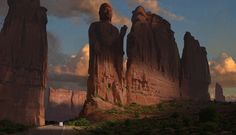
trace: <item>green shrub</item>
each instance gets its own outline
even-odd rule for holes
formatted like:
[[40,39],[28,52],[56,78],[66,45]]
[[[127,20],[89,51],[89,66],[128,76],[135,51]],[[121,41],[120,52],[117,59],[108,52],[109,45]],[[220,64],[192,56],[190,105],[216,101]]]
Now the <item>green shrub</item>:
[[218,128],[218,124],[214,122],[204,122],[206,123],[202,123],[200,126],[200,127],[202,130],[203,131],[209,131],[207,132],[211,131],[209,132],[215,132]]
[[164,111],[164,108],[163,103],[161,103],[157,105],[158,110],[160,111]]
[[134,117],[137,118],[141,117],[140,116],[140,112],[139,111],[135,111],[134,113]]
[[89,126],[90,125],[90,121],[89,121],[85,118],[79,118],[81,119],[71,120],[66,122],[65,124],[71,126]]
[[28,127],[23,125],[14,123],[8,120],[4,120],[0,121],[0,134],[3,133],[3,134],[5,133],[9,134],[18,132],[22,132],[28,129]]
[[202,122],[217,121],[218,119],[218,115],[215,107],[213,106],[209,106],[205,108],[200,110],[199,115],[199,121]]
[[173,114],[172,112],[171,118],[177,119],[180,115],[178,112],[174,112]]
[[119,113],[118,110],[114,109],[110,109],[112,110],[107,110],[106,113],[109,114],[118,114]]

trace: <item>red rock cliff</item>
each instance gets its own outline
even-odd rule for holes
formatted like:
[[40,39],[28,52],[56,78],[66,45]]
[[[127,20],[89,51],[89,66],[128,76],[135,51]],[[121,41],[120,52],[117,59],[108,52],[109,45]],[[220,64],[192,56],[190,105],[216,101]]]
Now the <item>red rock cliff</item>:
[[78,115],[82,108],[85,100],[86,98],[86,91],[75,90],[57,89],[50,88],[48,97],[46,99],[47,106],[46,109],[46,120],[49,121],[64,121],[72,119],[78,117]]
[[179,79],[180,61],[178,49],[175,40],[174,36],[174,32],[171,30],[170,25],[166,20],[157,15],[145,12],[144,7],[137,7],[133,12],[131,33],[130,31],[127,41],[127,53],[128,57],[126,79],[127,79],[128,97],[128,102],[130,103],[134,102],[140,104],[146,105],[159,103],[160,101],[165,100],[177,99],[180,95],[179,88]]
[[205,47],[201,47],[198,41],[188,32],[187,31],[184,37],[184,46],[182,58],[181,63],[182,61],[182,72],[181,89],[181,93],[184,98],[187,98],[195,100],[208,100],[210,99],[208,91],[208,87],[211,81],[208,62],[207,57],[207,53]]
[[39,0],[8,0],[9,10],[2,29],[0,36],[0,97],[0,102],[1,110],[5,110],[0,112],[0,119],[8,119],[18,123],[29,125],[44,125],[45,120],[44,117],[44,92],[47,75],[47,41],[46,26],[47,20],[46,13],[46,9],[40,6]]

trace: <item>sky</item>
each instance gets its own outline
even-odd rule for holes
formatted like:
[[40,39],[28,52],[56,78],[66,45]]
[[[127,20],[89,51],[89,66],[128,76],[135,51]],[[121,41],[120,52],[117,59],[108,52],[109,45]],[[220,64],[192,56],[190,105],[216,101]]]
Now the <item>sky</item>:
[[[86,76],[87,70],[79,71],[77,69],[87,68],[88,52],[88,29],[91,22],[98,20],[98,9],[101,3],[106,2],[110,3],[114,9],[113,24],[119,28],[126,23],[130,29],[131,25],[130,20],[133,9],[139,5],[144,6],[146,10],[160,15],[171,23],[172,30],[175,32],[175,37],[181,57],[183,46],[183,37],[186,31],[189,31],[197,39],[198,39],[201,45],[206,47],[208,54],[209,64],[210,64],[213,86],[215,82],[220,82],[228,93],[236,95],[236,26],[235,28],[236,20],[236,7],[235,9],[236,1],[234,0],[41,0],[41,5],[48,9],[48,23],[47,27],[49,35],[49,49],[53,50],[49,62],[51,61],[52,71],[71,73],[75,72],[79,75]],[[66,61],[70,58],[70,62]],[[2,9],[0,9],[0,16]]]
[[[236,30],[235,26],[236,22],[236,10],[234,7],[236,4],[236,0],[213,0],[197,0],[199,1],[191,0],[158,0],[159,7],[167,11],[183,18],[179,20],[166,15],[160,14],[165,18],[172,24],[172,28],[175,32],[175,37],[181,53],[183,46],[183,36],[186,31],[189,31],[200,41],[201,45],[207,47],[208,54],[208,58],[211,59],[217,57],[221,52],[225,52],[232,56],[236,59],[236,40],[233,39],[236,37]],[[74,15],[69,17],[56,17],[49,14],[48,31],[52,32],[60,39],[60,43],[64,53],[71,54],[75,54],[82,46],[88,42],[87,32],[90,22],[84,17],[78,13],[78,15]],[[113,8],[123,16],[131,19],[132,11],[139,3],[131,5],[128,1],[133,1],[131,0],[111,0]],[[49,12],[50,14],[50,7],[48,7]],[[80,19],[76,19],[77,16]]]

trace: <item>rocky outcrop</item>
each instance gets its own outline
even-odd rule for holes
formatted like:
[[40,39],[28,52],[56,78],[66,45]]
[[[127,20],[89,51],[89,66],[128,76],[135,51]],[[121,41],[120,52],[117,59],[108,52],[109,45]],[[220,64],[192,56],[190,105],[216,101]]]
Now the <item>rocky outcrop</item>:
[[215,88],[215,101],[220,102],[225,102],[225,97],[223,93],[223,89],[221,85],[218,83],[216,83]]
[[130,103],[134,102],[139,104],[146,105],[159,103],[160,101],[167,100],[177,99],[180,97],[179,86],[179,81],[180,61],[178,49],[175,41],[174,34],[170,27],[169,23],[161,17],[157,15],[145,12],[144,8],[140,6],[133,11],[131,32],[129,33],[127,41],[127,54],[128,58],[127,65],[127,71],[126,75],[128,92],[128,102]]
[[196,100],[208,100],[210,99],[208,91],[208,88],[211,81],[208,62],[207,57],[207,53],[205,47],[201,47],[198,41],[188,32],[187,31],[184,37],[184,46],[183,53],[181,61],[182,70],[181,75],[182,75],[181,80],[181,93],[184,99],[185,98]]
[[[83,111],[86,114],[91,111],[89,109],[94,107],[89,107],[87,106],[95,105],[94,102],[102,100],[109,103],[114,104],[126,104],[126,91],[123,91],[123,67],[122,69],[123,61],[123,39],[124,35],[122,31],[120,32],[116,27],[111,24],[111,6],[106,3],[101,5],[99,13],[100,15],[100,21],[91,24],[89,30],[89,42],[90,46],[89,61],[89,69],[88,71],[89,75],[87,84],[88,94],[86,103]],[[102,107],[97,109],[103,109]]]
[[139,6],[133,11],[131,32],[128,34],[127,43],[127,56],[128,56],[125,76],[122,75],[123,64],[123,52],[121,48],[124,48],[121,43],[123,38],[118,36],[119,34],[117,29],[109,23],[105,21],[96,22],[91,25],[89,30],[90,48],[90,60],[88,86],[88,96],[82,114],[91,114],[96,111],[110,109],[119,105],[124,105],[134,103],[142,105],[148,105],[157,104],[162,101],[180,99],[209,100],[208,87],[210,80],[209,65],[208,67],[207,54],[205,48],[200,46],[197,40],[194,39],[188,31],[184,36],[185,43],[182,60],[180,58],[176,42],[175,41],[174,34],[168,21],[157,15],[146,11],[143,7]]
[[0,36],[0,104],[1,108],[0,115],[0,119],[8,119],[18,123],[21,123],[27,125],[44,125],[45,121],[44,116],[44,90],[46,85],[47,73],[47,43],[46,24],[47,22],[46,9],[40,6],[39,0],[8,0],[9,10],[4,23]]
[[49,94],[46,100],[46,102],[47,106],[45,111],[46,113],[46,120],[49,121],[64,121],[72,119],[78,117],[78,115],[82,109],[83,105],[85,101],[87,92],[85,91],[75,90],[57,89],[50,88],[49,90]]

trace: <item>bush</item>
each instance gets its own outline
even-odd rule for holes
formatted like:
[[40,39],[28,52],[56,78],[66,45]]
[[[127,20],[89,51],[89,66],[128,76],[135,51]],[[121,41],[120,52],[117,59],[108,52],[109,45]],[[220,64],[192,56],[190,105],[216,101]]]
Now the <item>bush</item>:
[[201,127],[203,131],[212,131],[213,132],[217,130],[218,128],[218,127],[217,123],[213,122],[207,122],[200,125],[200,127]]
[[90,125],[90,121],[89,121],[85,118],[79,118],[81,119],[72,120],[65,123],[66,125],[73,126],[89,126]]
[[14,123],[8,120],[4,120],[0,121],[0,134],[5,133],[9,134],[18,132],[22,132],[28,129],[28,127],[23,125]]
[[210,121],[214,122],[218,120],[218,117],[216,109],[214,106],[211,106],[207,107],[203,109],[200,110],[199,114],[199,118],[200,122],[212,122]]
[[107,110],[106,113],[109,114],[119,114],[118,110],[114,109],[110,109],[112,110]]

